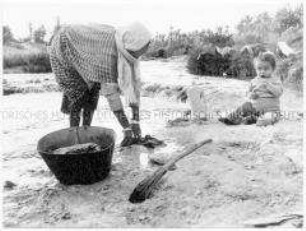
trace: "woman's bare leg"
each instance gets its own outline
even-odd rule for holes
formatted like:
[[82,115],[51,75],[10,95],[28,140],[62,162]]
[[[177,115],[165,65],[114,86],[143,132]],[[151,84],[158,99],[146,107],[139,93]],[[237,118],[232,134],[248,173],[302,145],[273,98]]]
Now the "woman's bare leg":
[[85,103],[83,106],[83,126],[90,126],[92,122],[93,116],[98,104],[99,98],[99,92],[101,87],[100,83],[91,83],[91,86],[86,93],[84,97],[85,97]]
[[80,107],[76,105],[77,106],[73,106],[70,111],[70,127],[75,127],[80,125],[80,119],[81,107]]
[[83,111],[83,126],[89,126],[91,125],[94,113],[94,110],[92,110],[84,108]]

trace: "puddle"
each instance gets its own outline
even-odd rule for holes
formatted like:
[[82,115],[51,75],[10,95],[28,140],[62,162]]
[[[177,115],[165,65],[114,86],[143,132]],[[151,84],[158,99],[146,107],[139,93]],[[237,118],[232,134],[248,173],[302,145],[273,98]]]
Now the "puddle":
[[133,146],[119,150],[118,151],[114,156],[113,161],[114,164],[123,163],[121,164],[127,165],[131,168],[136,169],[134,168],[146,169],[151,167],[149,157],[150,153],[154,152],[154,150],[148,149],[141,145],[133,145]]
[[[166,145],[158,147],[154,149],[150,149],[145,147],[141,145],[134,145],[130,147],[119,150],[114,154],[113,160],[113,164],[124,164],[125,166],[129,166],[129,168],[133,169],[137,168],[143,170],[149,170],[155,167],[158,167],[159,164],[163,164],[169,160],[173,155],[177,155],[178,152],[184,148],[179,145],[171,139],[165,143]],[[154,165],[154,160],[158,160],[156,162]]]
[[139,158],[140,167],[143,169],[145,169],[152,166],[149,165],[150,160],[149,158],[149,154],[147,153],[140,153]]

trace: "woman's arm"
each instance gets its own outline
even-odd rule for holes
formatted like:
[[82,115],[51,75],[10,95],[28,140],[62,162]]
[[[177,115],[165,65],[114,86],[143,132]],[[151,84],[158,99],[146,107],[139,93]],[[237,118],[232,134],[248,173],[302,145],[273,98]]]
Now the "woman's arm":
[[139,139],[141,136],[141,131],[139,123],[140,119],[139,112],[139,106],[135,104],[130,104],[130,106],[132,110],[131,128],[133,131],[136,138]]
[[129,122],[125,113],[123,107],[120,97],[120,94],[118,93],[107,94],[106,97],[107,99],[110,107],[123,129],[124,136],[122,141],[121,144],[122,147],[129,146],[133,144],[135,139],[134,138],[133,132]]
[[123,107],[120,97],[120,94],[118,93],[114,93],[106,95],[107,100],[111,110],[112,110],[118,121],[124,129],[128,128],[129,126],[130,125],[125,113]]
[[120,98],[120,94],[118,93],[115,93],[106,95],[108,102],[110,107],[117,119],[123,128],[124,136],[122,143],[121,141],[121,146],[127,146],[131,145],[137,141],[141,136],[141,130],[139,124],[139,108],[136,104],[131,106],[133,115],[132,118],[131,123],[129,122],[127,117],[124,111],[122,103]]

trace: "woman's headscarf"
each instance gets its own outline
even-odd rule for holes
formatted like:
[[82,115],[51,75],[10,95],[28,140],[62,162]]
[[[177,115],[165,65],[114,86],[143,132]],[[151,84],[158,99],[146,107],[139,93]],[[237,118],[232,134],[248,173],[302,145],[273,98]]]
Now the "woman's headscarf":
[[139,105],[140,101],[140,77],[139,60],[132,56],[127,50],[134,51],[138,51],[148,44],[152,36],[148,29],[142,24],[138,22],[135,22],[126,27],[116,29],[116,42],[118,53],[118,61],[117,65],[118,75],[118,84],[125,97],[128,104],[134,104]]

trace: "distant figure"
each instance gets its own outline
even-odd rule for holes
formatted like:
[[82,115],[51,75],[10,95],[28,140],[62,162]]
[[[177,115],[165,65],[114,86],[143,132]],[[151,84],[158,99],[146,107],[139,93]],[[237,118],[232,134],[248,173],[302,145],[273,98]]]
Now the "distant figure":
[[283,92],[282,84],[278,76],[275,75],[276,64],[276,60],[274,54],[270,52],[259,53],[259,56],[254,59],[254,63],[257,76],[251,82],[249,89],[249,100],[243,104],[235,111],[226,117],[219,118],[219,122],[220,121],[228,125],[249,124],[256,123],[259,125],[260,120],[258,119],[268,113],[273,113],[276,119],[279,114],[280,110],[280,99],[279,99]]
[[[139,124],[140,80],[139,62],[138,58],[147,51],[151,38],[151,34],[145,26],[137,22],[122,28],[117,28],[107,25],[68,25],[64,26],[57,31],[50,42],[49,51],[52,69],[55,75],[56,80],[63,92],[63,97],[61,111],[70,116],[70,127],[79,126],[82,112],[83,120],[83,126],[90,126],[92,121],[93,115],[97,107],[100,91],[107,99],[111,109],[120,123],[124,130],[124,139],[121,146],[131,145],[131,141],[141,137],[141,130]],[[129,105],[132,109],[133,116],[130,122],[126,117],[120,97],[122,91]]]

